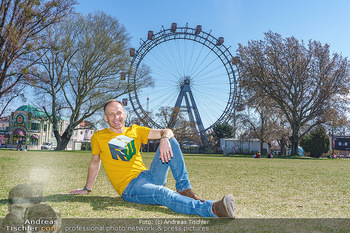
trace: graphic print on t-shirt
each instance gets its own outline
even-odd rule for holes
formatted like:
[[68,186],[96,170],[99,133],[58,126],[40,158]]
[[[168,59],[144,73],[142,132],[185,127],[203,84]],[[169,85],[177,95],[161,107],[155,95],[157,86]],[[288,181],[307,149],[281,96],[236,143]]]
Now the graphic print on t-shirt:
[[133,138],[128,137],[124,135],[119,135],[108,142],[108,145],[113,159],[119,160],[119,158],[123,161],[130,161],[135,154],[136,154],[136,150]]

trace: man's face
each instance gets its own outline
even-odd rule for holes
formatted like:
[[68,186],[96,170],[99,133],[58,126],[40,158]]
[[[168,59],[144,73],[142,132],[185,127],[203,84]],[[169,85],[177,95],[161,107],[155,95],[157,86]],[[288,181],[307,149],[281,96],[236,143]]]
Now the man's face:
[[108,104],[106,108],[104,117],[106,122],[108,122],[109,125],[112,131],[119,133],[121,133],[124,131],[124,127],[126,116],[125,110],[121,104],[117,102],[112,102]]

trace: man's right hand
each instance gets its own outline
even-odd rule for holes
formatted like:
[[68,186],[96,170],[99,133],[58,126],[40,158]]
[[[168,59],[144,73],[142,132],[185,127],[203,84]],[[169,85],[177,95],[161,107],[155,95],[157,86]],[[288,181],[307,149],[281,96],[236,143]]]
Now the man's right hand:
[[82,189],[75,189],[77,190],[73,190],[68,193],[73,194],[81,194],[86,195],[84,194],[88,194],[90,193],[86,190]]

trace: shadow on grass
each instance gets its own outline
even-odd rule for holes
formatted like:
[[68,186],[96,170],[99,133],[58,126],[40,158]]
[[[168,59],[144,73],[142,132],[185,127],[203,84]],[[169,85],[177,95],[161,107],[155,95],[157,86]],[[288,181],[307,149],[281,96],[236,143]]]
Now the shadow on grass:
[[240,154],[232,155],[215,154],[184,154],[183,153],[184,157],[205,157],[222,158],[253,158],[253,155],[238,155]]
[[[123,200],[121,196],[116,197],[102,196],[81,195],[61,194],[55,194],[53,195],[43,196],[42,202],[71,203],[87,203],[91,205],[94,210],[106,210],[112,207],[124,207],[129,208],[136,209],[140,211],[154,211],[159,212],[164,214],[177,216],[180,215],[176,213],[167,208],[157,205],[147,205],[135,203],[128,202]],[[8,199],[0,199],[0,205],[8,205]],[[116,211],[123,211],[123,208],[117,208]]]
[[[219,158],[217,157],[224,158],[253,158],[254,155],[245,155],[239,154],[231,155],[233,154],[228,155],[218,154],[184,154],[184,157],[214,157]],[[284,156],[286,155],[281,156],[277,156],[275,155],[273,159],[291,159],[296,160],[294,159],[305,160],[318,160],[321,158],[316,158],[304,156]],[[263,159],[270,159],[266,157],[268,156],[267,155],[263,155],[262,158]]]
[[83,195],[60,194],[59,194],[55,194],[55,195],[44,196],[43,199],[44,202],[63,202],[68,203],[66,202],[75,203],[88,203],[92,206],[93,210],[103,210],[108,208],[109,207],[126,206],[124,200],[120,197],[99,196]]

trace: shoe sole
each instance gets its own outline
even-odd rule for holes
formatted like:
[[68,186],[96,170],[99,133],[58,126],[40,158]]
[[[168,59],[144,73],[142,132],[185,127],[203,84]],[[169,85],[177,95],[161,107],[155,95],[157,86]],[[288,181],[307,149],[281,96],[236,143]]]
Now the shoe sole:
[[229,216],[227,217],[231,218],[235,218],[235,205],[234,198],[232,194],[228,195],[226,195],[223,200],[223,203],[226,209]]

